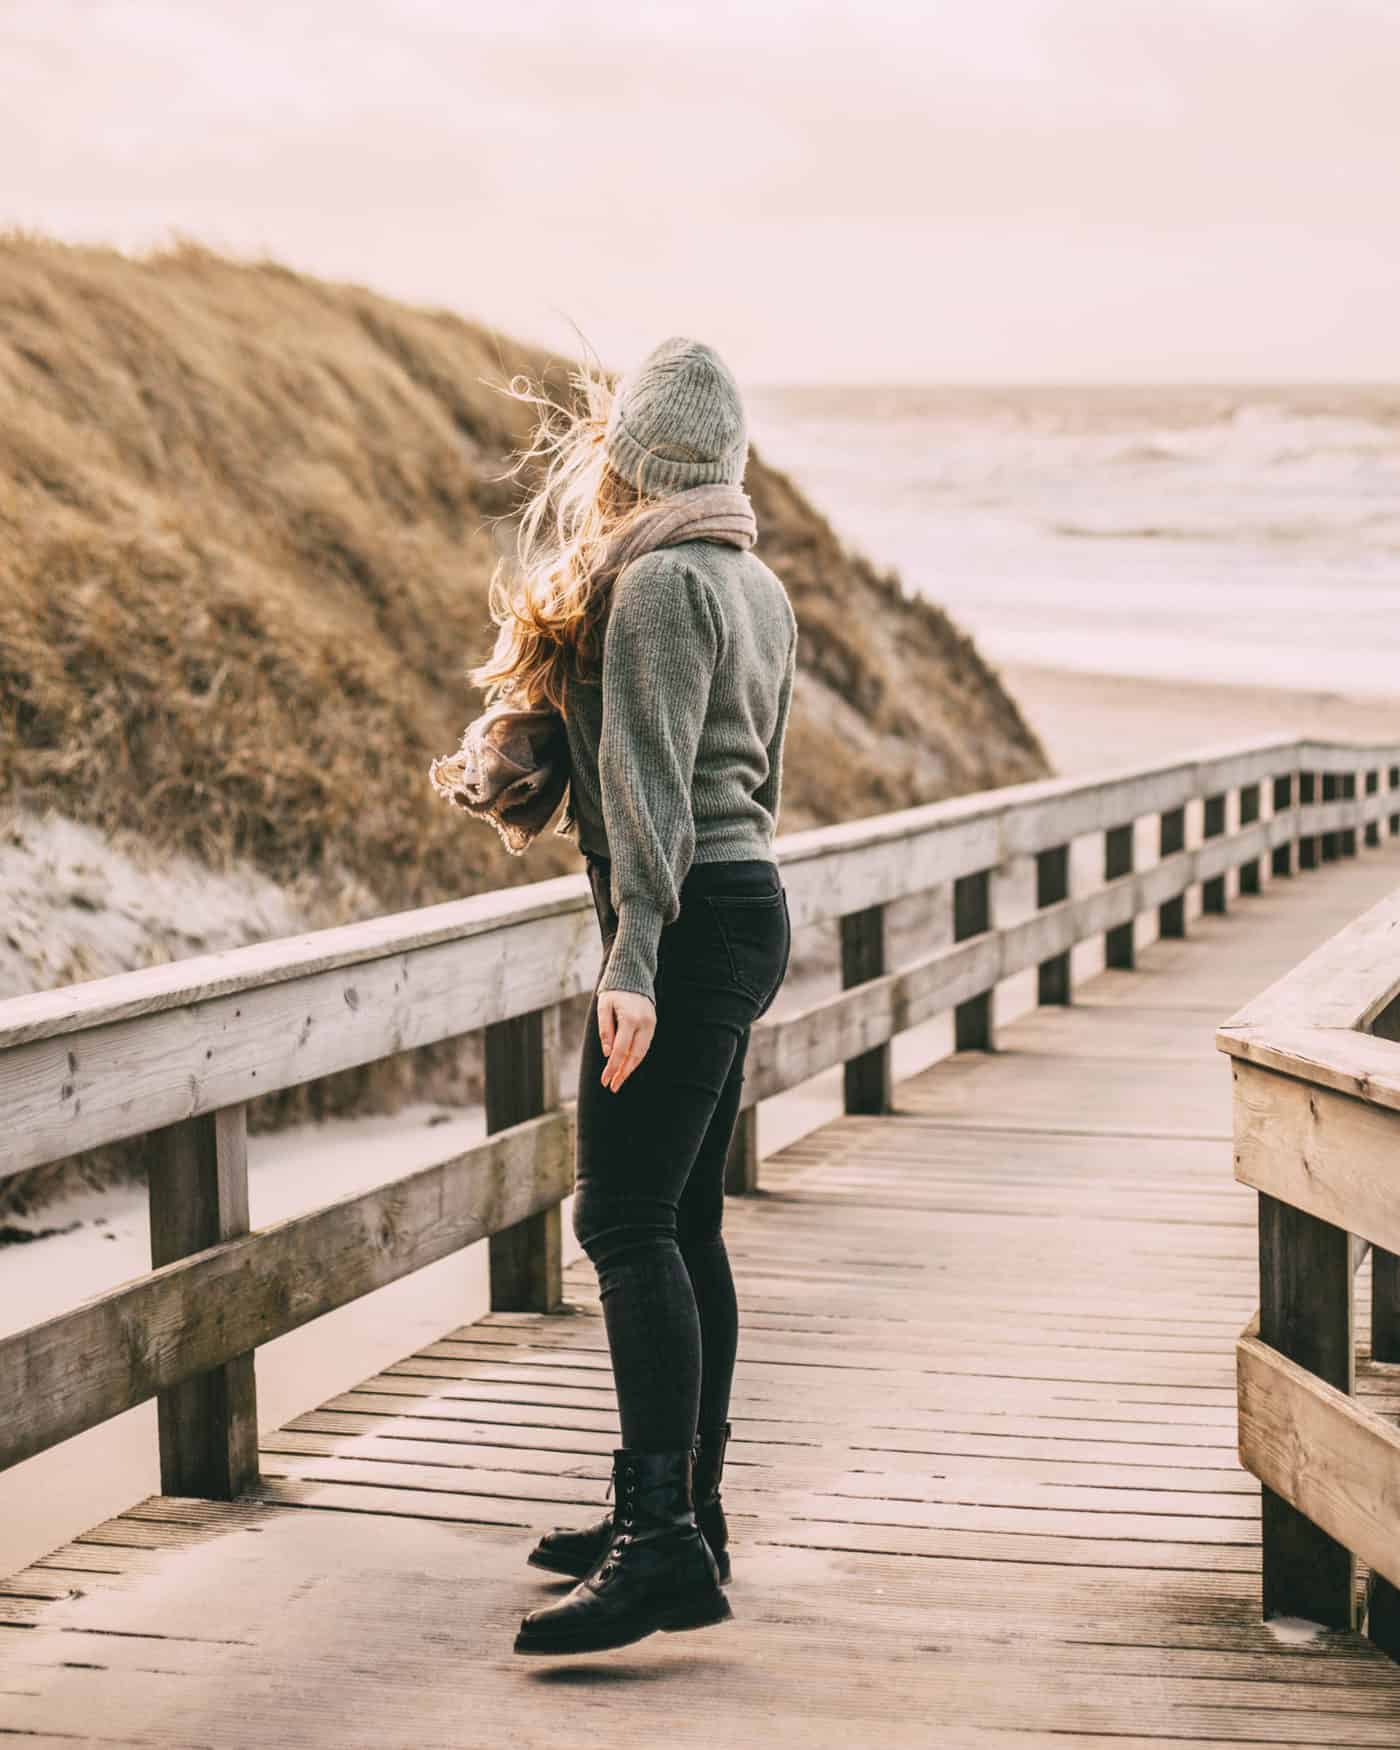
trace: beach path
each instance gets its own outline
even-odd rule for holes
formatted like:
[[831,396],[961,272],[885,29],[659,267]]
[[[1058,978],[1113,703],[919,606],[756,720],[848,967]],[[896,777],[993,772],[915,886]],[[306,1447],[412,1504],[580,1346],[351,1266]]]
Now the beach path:
[[[1199,1745],[1383,1746],[1400,1742],[1400,1669],[1359,1636],[1259,1621],[1259,1486],[1236,1462],[1234,1340],[1257,1303],[1254,1195],[1231,1178],[1229,1064],[1213,1047],[1219,1022],[1400,881],[1400,841],[1382,850],[1284,882],[1141,952],[1137,971],[1110,971],[1000,1031],[997,1053],[962,1053],[897,1086],[893,1116],[840,1118],[765,1160],[759,1194],[730,1202],[727,1218],[745,1317],[725,1499],[734,1535],[733,1624],[576,1661],[522,1660],[510,1651],[518,1617],[555,1592],[523,1562],[540,1528],[589,1517],[602,1501],[617,1424],[592,1269],[573,1265],[561,1315],[489,1315],[262,1438],[262,1486],[232,1504],[152,1497],[0,1584],[0,1725],[20,1745],[598,1747],[770,1745],[1123,1750]],[[1358,1296],[1362,1392],[1368,1371],[1363,1294]]]

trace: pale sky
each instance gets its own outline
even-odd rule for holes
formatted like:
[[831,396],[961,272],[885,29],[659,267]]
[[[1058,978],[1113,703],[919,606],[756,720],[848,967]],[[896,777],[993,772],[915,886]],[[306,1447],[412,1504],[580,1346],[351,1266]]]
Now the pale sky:
[[688,331],[716,344],[746,381],[1400,379],[1400,0],[724,0],[636,5],[577,0],[0,0],[0,222],[137,247],[181,234],[479,317],[571,352],[576,323],[609,364],[624,365],[662,335]]

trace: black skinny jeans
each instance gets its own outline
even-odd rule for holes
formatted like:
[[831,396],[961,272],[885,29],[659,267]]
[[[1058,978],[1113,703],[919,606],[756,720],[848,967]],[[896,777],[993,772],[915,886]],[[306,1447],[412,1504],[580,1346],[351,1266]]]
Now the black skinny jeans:
[[[787,902],[776,864],[762,859],[693,864],[680,889],[680,915],[661,932],[656,982],[657,1026],[648,1054],[616,1093],[603,1088],[596,990],[585,1029],[577,1105],[577,1182],[573,1221],[577,1236],[597,1270],[618,1400],[623,1446],[647,1452],[677,1451],[718,1432],[727,1419],[739,1329],[735,1291],[722,1233],[724,1163],[738,1113],[751,1025],[770,1005],[786,971],[791,939]],[[616,928],[605,860],[588,858],[588,870],[606,953]]]

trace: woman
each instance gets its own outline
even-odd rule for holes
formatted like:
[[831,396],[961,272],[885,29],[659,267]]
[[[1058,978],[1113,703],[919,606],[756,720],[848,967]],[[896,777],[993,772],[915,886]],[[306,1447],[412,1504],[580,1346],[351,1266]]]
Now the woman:
[[544,1535],[529,1560],[581,1582],[559,1601],[524,1617],[515,1650],[559,1655],[625,1645],[659,1629],[699,1628],[729,1618],[727,1534],[719,1494],[737,1339],[736,1296],[722,1234],[724,1162],[738,1112],[750,1027],[772,1002],[786,969],[791,940],[786,898],[771,852],[796,651],[796,621],[781,582],[751,551],[757,527],[741,483],[748,454],[744,410],[732,374],[708,346],[671,338],[610,392],[585,373],[585,410],[560,425],[551,407],[530,456],[550,455],[547,478],[521,521],[523,592],[493,597],[501,633],[492,659],[472,677],[491,691],[563,712],[570,759],[570,809],[584,853],[605,953],[586,1024],[578,1091],[575,1232],[597,1271],[620,1412],[622,1445],[614,1454],[612,1513],[590,1527]]

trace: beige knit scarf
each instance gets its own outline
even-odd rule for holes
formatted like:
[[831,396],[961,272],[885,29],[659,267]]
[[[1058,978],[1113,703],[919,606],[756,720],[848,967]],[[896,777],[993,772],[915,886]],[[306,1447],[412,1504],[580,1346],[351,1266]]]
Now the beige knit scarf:
[[[527,709],[500,699],[466,728],[457,752],[432,761],[428,775],[435,792],[451,804],[492,824],[508,851],[519,856],[546,825],[565,796],[569,781],[568,749],[563,720],[552,708]],[[611,544],[599,569],[602,579],[615,579],[629,563],[655,549],[691,540],[709,540],[747,550],[755,543],[757,527],[750,499],[738,485],[709,483],[662,498],[634,519]],[[556,831],[566,833],[573,825],[568,806]]]

